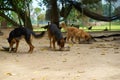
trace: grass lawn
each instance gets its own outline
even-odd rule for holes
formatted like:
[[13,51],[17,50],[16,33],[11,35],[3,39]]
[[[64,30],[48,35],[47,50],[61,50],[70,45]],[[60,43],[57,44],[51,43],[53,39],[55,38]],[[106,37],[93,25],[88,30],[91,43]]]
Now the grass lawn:
[[112,26],[106,25],[102,25],[104,26],[94,26],[93,25],[92,30],[89,30],[85,27],[84,29],[87,31],[102,31],[107,28],[109,31],[120,31],[120,25],[110,25]]
[[[106,28],[110,31],[120,31],[120,24],[111,24],[111,27],[109,27],[109,24],[104,24],[106,25],[98,26],[93,26],[91,30],[88,30],[87,27],[80,27],[80,29],[84,29],[86,31],[104,31],[105,28],[106,30]],[[37,31],[35,32],[40,31],[46,31],[46,29],[40,28],[34,28],[34,31]],[[60,30],[63,32],[65,32],[65,30],[63,29]]]

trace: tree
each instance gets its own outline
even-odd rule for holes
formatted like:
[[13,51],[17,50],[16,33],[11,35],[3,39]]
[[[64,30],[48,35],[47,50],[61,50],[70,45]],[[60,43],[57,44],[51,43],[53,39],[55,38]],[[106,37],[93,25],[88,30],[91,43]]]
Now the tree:
[[[70,0],[44,0],[40,3],[42,4],[43,2],[47,7],[46,15],[46,19],[50,20],[52,23],[56,23],[59,27],[59,22],[60,16],[65,18],[63,19],[66,20],[69,14],[74,17],[68,17],[71,18],[75,18],[75,14],[72,13],[71,15],[70,12],[72,10],[72,6],[68,1]],[[89,3],[90,4],[99,2],[101,0],[95,0],[89,1],[91,0],[87,1],[89,0],[80,0],[83,1],[84,4],[88,4]],[[60,5],[62,5],[62,9],[60,10],[59,4]],[[78,19],[79,14],[77,17]]]
[[36,14],[37,18],[37,26],[39,26],[39,17],[41,10],[41,9],[37,7],[37,8],[34,9],[34,13]]
[[43,14],[45,13],[41,14],[37,17],[38,21],[39,21],[43,22],[45,19],[45,14]]
[[59,11],[57,3],[57,0],[43,0],[43,3],[47,6],[46,19],[51,21],[51,23],[55,23],[59,28]]
[[[119,18],[119,14],[116,15],[112,14],[114,15],[110,17],[109,15],[103,15],[107,13],[105,11],[104,13],[103,7],[102,0],[42,0],[42,1],[40,0],[42,5],[43,2],[47,7],[47,9],[46,13],[47,19],[48,19],[53,23],[59,22],[60,17],[64,17],[64,20],[66,20],[69,14],[70,15],[75,16],[75,14],[71,14],[71,10],[74,8],[82,14],[94,19],[98,20],[107,21],[115,20]],[[117,0],[105,0],[103,1],[115,2],[119,0]],[[61,8],[60,4],[61,6],[62,4],[62,10]],[[69,17],[72,18],[76,18],[74,17]],[[82,17],[86,18],[84,16]],[[110,15],[110,10],[109,13]],[[112,9],[114,10],[116,9]],[[113,12],[115,11],[111,11]],[[58,23],[57,24],[58,26]]]
[[119,6],[116,8],[114,13],[117,14],[120,12],[120,6]]
[[[32,26],[30,18],[30,5],[29,7],[31,0],[0,0],[0,16],[4,18],[8,21],[12,23],[13,25],[18,26],[22,24],[26,27],[30,28],[28,29],[33,29]],[[19,23],[12,19],[14,17],[10,16],[11,12],[13,12],[17,14],[19,21]]]

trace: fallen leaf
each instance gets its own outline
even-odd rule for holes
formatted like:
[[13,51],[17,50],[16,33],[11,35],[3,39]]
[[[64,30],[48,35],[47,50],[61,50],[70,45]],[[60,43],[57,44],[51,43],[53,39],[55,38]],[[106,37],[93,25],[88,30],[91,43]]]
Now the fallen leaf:
[[105,53],[100,54],[103,55],[105,55]]
[[41,51],[45,51],[46,49],[47,48],[42,48]]
[[30,79],[33,80],[37,80],[34,78]]
[[43,77],[39,80],[46,80],[46,77]]
[[67,61],[66,57],[62,62],[67,62]]
[[12,73],[8,72],[9,73],[5,73],[7,74],[5,75],[12,76]]
[[43,67],[45,68],[41,68],[44,69],[51,69],[48,67]]
[[114,54],[118,54],[120,53],[116,51],[115,53],[114,51]]
[[80,52],[76,53],[79,54],[80,54]]
[[69,46],[73,46],[72,42],[70,45],[69,43]]
[[79,73],[85,73],[85,71],[76,71]]

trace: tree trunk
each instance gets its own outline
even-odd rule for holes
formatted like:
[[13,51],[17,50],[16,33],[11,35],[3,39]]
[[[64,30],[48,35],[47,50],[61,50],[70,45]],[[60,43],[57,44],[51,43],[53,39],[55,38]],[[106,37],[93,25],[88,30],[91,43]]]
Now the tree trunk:
[[58,27],[59,29],[59,16],[57,4],[57,0],[51,0],[51,22],[56,24]]
[[25,16],[24,26],[32,30],[33,30],[33,29],[30,17],[29,16]]
[[32,30],[33,30],[33,29],[31,21],[30,16],[27,15],[27,12],[20,12],[20,10],[18,14],[21,14],[19,15],[23,22],[24,26]]
[[1,28],[7,28],[7,21],[6,20],[2,20],[1,23]]

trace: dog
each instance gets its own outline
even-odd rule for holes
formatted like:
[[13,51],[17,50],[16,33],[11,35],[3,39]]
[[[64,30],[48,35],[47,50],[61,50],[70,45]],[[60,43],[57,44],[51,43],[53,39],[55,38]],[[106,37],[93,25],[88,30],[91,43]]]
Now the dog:
[[[85,39],[83,40],[89,43],[90,39],[93,39],[91,35],[83,30],[84,29],[79,29],[73,26],[68,27],[68,25],[67,27],[65,23],[61,23],[60,26],[60,27],[65,28],[63,29],[67,31],[67,39],[65,39],[69,42],[70,37],[72,39],[70,40],[74,43],[76,43],[78,41],[80,44],[80,39]],[[75,40],[74,41],[74,39],[75,39]]]
[[45,33],[45,31],[41,32],[40,34],[36,34],[31,30],[27,28],[19,26],[20,27],[16,28],[9,33],[9,37],[7,39],[10,47],[9,48],[9,52],[11,52],[14,44],[16,44],[16,46],[14,52],[18,52],[17,51],[19,44],[21,38],[24,38],[26,42],[29,46],[29,48],[30,48],[28,52],[31,53],[33,52],[34,46],[33,46],[31,41],[32,39],[32,34],[35,38],[39,38],[43,37],[43,36]]
[[73,27],[70,26],[69,28],[65,23],[61,23],[60,26],[61,27],[67,32],[66,40],[68,43],[70,38],[72,42],[75,43],[73,39],[74,39],[76,34],[79,30],[78,28],[71,26]]
[[78,40],[78,43],[81,43],[80,39],[83,39],[85,43],[86,42],[89,43],[89,42],[92,38],[92,36],[88,33],[81,29],[80,28],[78,32],[76,32],[75,36],[75,40]]
[[59,46],[59,50],[62,50],[63,49],[65,45],[66,37],[64,38],[61,31],[60,30],[57,26],[58,25],[51,23],[50,25],[49,22],[47,26],[44,26],[45,30],[46,28],[48,32],[48,36],[50,41],[50,48],[52,48],[52,43],[53,45],[53,49],[55,50],[56,49],[55,45],[56,41],[58,46]]

